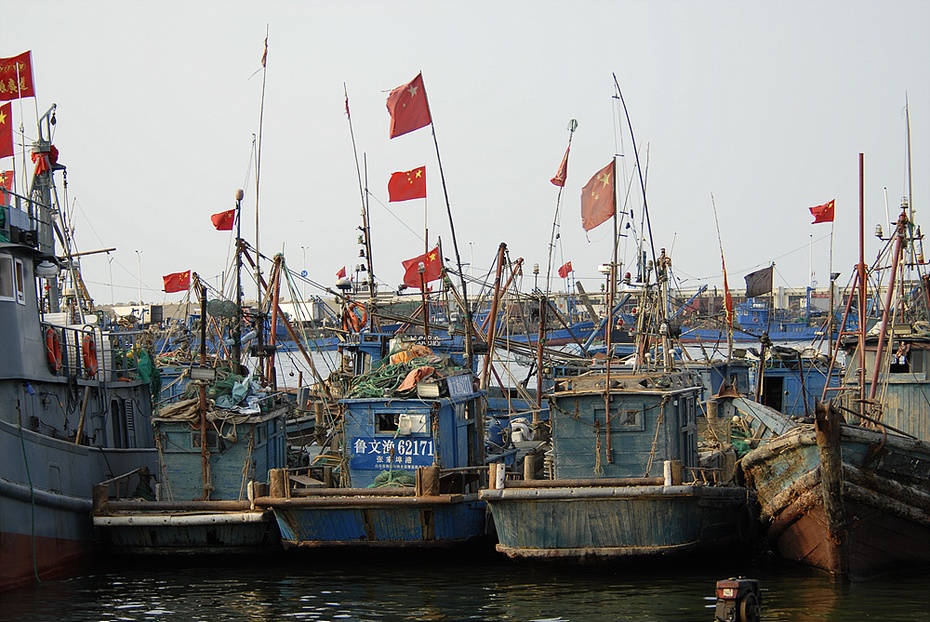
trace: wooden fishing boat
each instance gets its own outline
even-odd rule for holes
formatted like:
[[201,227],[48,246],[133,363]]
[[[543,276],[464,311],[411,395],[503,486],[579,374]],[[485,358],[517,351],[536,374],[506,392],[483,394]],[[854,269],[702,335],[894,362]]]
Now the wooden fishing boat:
[[[758,495],[770,539],[783,557],[830,572],[837,581],[856,579],[912,564],[926,564],[930,559],[930,382],[930,368],[926,278],[908,279],[903,268],[919,264],[919,229],[914,227],[904,203],[894,231],[876,265],[887,266],[881,324],[867,335],[863,326],[854,334],[841,334],[836,352],[844,351],[848,362],[841,390],[827,405],[819,408],[814,426],[803,425],[752,451],[742,459],[742,470]],[[860,256],[853,293],[846,305],[847,315],[856,301],[860,318],[867,304],[866,283],[883,279],[878,272],[868,280],[860,234]],[[902,296],[894,295],[899,286]]]

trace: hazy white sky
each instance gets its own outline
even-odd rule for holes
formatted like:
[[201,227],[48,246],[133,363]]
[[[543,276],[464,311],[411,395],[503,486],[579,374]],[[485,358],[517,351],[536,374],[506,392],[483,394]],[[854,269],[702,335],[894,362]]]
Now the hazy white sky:
[[[423,201],[388,204],[386,185],[391,173],[427,165],[430,245],[441,235],[445,257],[454,257],[433,138],[429,128],[390,140],[387,91],[424,73],[462,260],[485,273],[503,241],[513,257],[544,266],[559,189],[550,183],[568,142],[568,120],[577,118],[554,266],[570,261],[590,292],[602,282],[596,266],[610,259],[610,223],[584,234],[579,216],[581,187],[618,152],[628,181],[636,182],[631,136],[614,97],[613,72],[619,79],[647,177],[647,197],[655,245],[669,249],[682,287],[722,283],[712,195],[716,206],[731,286],[742,288],[744,274],[775,261],[775,286],[804,286],[812,266],[822,287],[828,280],[831,225],[812,225],[808,207],[836,198],[833,266],[845,284],[857,257],[859,153],[865,153],[867,260],[878,251],[873,226],[894,219],[907,188],[905,96],[910,104],[914,205],[919,223],[930,200],[930,2],[915,0],[743,2],[739,1],[487,1],[40,2],[13,0],[4,3],[0,25],[0,58],[32,49],[37,99],[14,103],[14,120],[33,138],[36,112],[58,103],[55,143],[68,170],[67,202],[73,207],[79,251],[116,246],[115,254],[84,259],[85,280],[97,302],[138,300],[140,271],[145,302],[181,300],[182,296],[162,293],[162,275],[191,268],[215,283],[228,265],[233,237],[212,228],[210,214],[234,207],[235,189],[245,188],[243,233],[255,243],[253,136],[258,134],[262,81],[260,61],[266,28],[270,31],[262,142],[260,249],[267,255],[284,250],[290,267],[330,286],[339,267],[359,264],[360,193],[344,106],[343,83],[347,84],[359,156],[367,156],[374,268],[383,288],[394,289],[402,279],[401,261],[423,252]],[[643,206],[635,183],[629,206],[640,220]]]

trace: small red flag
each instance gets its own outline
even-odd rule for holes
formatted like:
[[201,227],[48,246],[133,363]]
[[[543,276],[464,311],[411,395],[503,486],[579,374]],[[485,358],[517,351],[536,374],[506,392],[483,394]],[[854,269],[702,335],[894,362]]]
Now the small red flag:
[[426,182],[425,165],[408,171],[393,173],[388,183],[389,202],[397,202],[420,198],[426,198]]
[[392,90],[387,98],[387,108],[391,116],[390,133],[390,139],[424,127],[432,122],[422,78],[422,74],[418,74],[413,80]]
[[336,275],[337,279],[341,279],[346,278],[347,274],[345,266],[344,266],[339,270],[337,271]]
[[33,76],[31,58],[31,51],[26,51],[16,56],[7,58],[0,58],[0,101],[7,101],[21,98],[34,97]]
[[0,106],[0,158],[14,156],[13,139],[13,124],[11,116],[11,104],[7,104]]
[[7,192],[12,192],[14,177],[14,171],[0,171],[0,206],[11,204],[11,201],[8,199]]
[[233,229],[235,223],[236,213],[236,209],[232,209],[211,215],[211,220],[215,228],[220,231],[228,231]]
[[616,199],[615,186],[615,162],[613,161],[596,173],[583,188],[581,199],[581,211],[583,230],[589,231],[606,221],[615,214]]
[[571,262],[567,262],[558,269],[558,273],[561,278],[567,278],[568,276],[573,270]]
[[814,221],[810,224],[815,224],[825,222],[834,222],[834,215],[835,199],[821,205],[808,208],[814,217]]
[[167,293],[173,293],[187,291],[190,285],[190,270],[182,272],[174,273],[163,276],[164,290]]
[[[422,284],[428,283],[441,278],[442,268],[442,262],[439,251],[439,246],[422,255],[401,262],[405,270],[403,283],[410,287],[420,288]],[[421,283],[421,277],[419,271],[419,265],[422,262],[424,266],[424,270]]]
[[569,145],[566,150],[556,175],[550,180],[552,184],[560,187],[564,187],[567,177],[568,160],[570,147]]

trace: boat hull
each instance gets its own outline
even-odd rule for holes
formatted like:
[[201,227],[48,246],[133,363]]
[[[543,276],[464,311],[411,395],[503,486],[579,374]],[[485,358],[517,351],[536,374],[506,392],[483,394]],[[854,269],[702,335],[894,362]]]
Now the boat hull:
[[930,563],[930,452],[922,443],[876,430],[843,425],[840,431],[841,468],[836,470],[838,503],[831,502],[829,476],[823,477],[821,450],[814,428],[807,426],[784,435],[743,457],[743,469],[759,498],[763,518],[769,521],[767,535],[784,558],[827,571],[839,578],[864,578],[906,565]]
[[632,487],[580,486],[486,490],[480,496],[488,502],[499,541],[498,550],[513,558],[555,559],[579,562],[602,562],[635,557],[675,555],[751,537],[752,519],[746,506],[746,491],[735,487],[683,486],[636,486]]
[[268,502],[273,508],[285,547],[337,547],[354,546],[373,547],[424,548],[451,546],[483,537],[486,533],[486,506],[473,495],[441,495],[433,497],[381,497],[366,495],[362,497],[345,497],[256,501],[260,503]]
[[155,450],[101,450],[38,434],[0,420],[0,452],[7,457],[0,482],[0,591],[28,584],[36,580],[65,576],[94,550],[93,530],[89,516],[92,505],[91,494],[94,483],[108,473],[110,468],[118,469],[128,465],[149,464],[153,469],[156,461]]
[[197,511],[152,511],[145,508],[145,502],[140,502],[137,510],[125,510],[105,516],[95,516],[93,520],[94,526],[107,532],[110,552],[125,554],[148,555],[239,554],[269,552],[275,549],[279,543],[277,528],[271,512],[245,509],[241,510],[208,509],[209,502],[204,503],[204,509]]

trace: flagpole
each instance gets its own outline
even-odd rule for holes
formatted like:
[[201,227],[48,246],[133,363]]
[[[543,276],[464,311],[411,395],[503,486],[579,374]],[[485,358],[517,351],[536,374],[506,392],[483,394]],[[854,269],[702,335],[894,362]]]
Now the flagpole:
[[266,35],[264,43],[264,52],[261,60],[262,64],[262,83],[258,137],[257,154],[256,158],[255,225],[255,243],[256,265],[255,269],[257,292],[257,299],[260,303],[262,297],[260,260],[259,209],[259,196],[261,163],[262,141],[263,119],[266,79],[266,67],[268,44],[268,36],[269,28],[266,23]]
[[[438,165],[453,244],[458,272],[460,278],[462,299],[465,315],[465,330],[464,351],[467,367],[473,370],[473,346],[471,342],[472,334],[472,311],[467,295],[465,275],[462,266],[447,189],[434,122],[430,115],[430,124],[436,152]],[[424,88],[424,99],[429,110],[428,99]]]
[[[555,246],[556,234],[560,220],[560,215],[561,199],[564,188],[564,180],[562,185],[560,185],[557,197],[556,207],[553,220],[548,251],[545,294],[548,300],[550,289],[551,269],[553,264],[553,255]],[[566,157],[570,150],[574,132],[578,126],[576,119],[571,119],[568,126],[569,136],[566,152]]]
[[726,322],[727,342],[727,363],[732,355],[733,347],[732,320],[732,299],[730,299],[730,304],[728,304],[729,292],[725,263],[725,258],[719,226],[719,221],[714,198],[712,193],[711,198],[717,232],[718,242],[720,249],[724,286],[724,305]]

